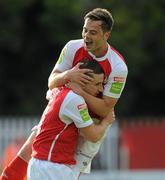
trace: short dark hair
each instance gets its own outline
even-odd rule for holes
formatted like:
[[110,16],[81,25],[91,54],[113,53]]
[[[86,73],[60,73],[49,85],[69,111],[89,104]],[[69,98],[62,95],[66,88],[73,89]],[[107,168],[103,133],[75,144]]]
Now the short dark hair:
[[111,31],[114,23],[114,20],[111,13],[106,9],[98,8],[96,8],[86,14],[84,18],[85,21],[88,18],[95,21],[102,21],[102,25],[101,26],[104,32]]
[[82,64],[78,67],[81,69],[89,69],[93,70],[93,73],[98,74],[104,74],[104,71],[98,62],[94,59],[91,60],[85,59],[81,62]]

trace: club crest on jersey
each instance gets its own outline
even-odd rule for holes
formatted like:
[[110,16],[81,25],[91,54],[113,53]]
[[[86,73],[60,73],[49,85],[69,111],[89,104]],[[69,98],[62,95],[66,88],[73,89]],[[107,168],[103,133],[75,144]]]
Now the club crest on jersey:
[[78,109],[81,117],[84,122],[88,121],[89,119],[90,121],[90,117],[88,112],[87,105],[85,104],[81,104],[77,106]]
[[62,48],[64,49],[62,51],[57,62],[59,64],[61,64],[66,50],[66,48]]
[[116,94],[120,94],[122,90],[124,85],[125,79],[124,77],[114,77],[114,83],[113,81],[111,88],[110,86],[109,92]]
[[83,163],[84,166],[87,166],[88,164],[85,160]]

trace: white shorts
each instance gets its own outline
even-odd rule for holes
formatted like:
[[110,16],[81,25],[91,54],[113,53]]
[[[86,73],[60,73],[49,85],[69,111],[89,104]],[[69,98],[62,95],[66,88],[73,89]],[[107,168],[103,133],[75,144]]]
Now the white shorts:
[[74,170],[70,167],[63,164],[56,163],[43,160],[39,160],[39,159],[32,158],[29,162],[28,166],[27,175],[27,180],[62,180],[77,180],[79,176],[80,173],[79,172]]

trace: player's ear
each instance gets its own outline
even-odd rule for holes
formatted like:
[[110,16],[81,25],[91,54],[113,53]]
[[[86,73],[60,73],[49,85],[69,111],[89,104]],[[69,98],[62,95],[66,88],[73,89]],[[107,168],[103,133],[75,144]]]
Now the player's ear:
[[108,81],[108,77],[106,76],[104,76],[104,79],[103,84],[106,84]]
[[105,39],[108,40],[110,36],[110,32],[108,31],[109,32],[105,32],[104,35]]

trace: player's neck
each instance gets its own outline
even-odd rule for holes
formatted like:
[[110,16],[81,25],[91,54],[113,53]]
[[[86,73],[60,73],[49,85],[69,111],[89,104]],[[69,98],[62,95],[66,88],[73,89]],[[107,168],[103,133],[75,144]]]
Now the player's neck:
[[95,57],[99,58],[100,57],[101,57],[105,56],[108,50],[108,43],[106,44],[103,46],[101,46],[103,47],[98,49],[94,52],[91,53],[95,55]]

